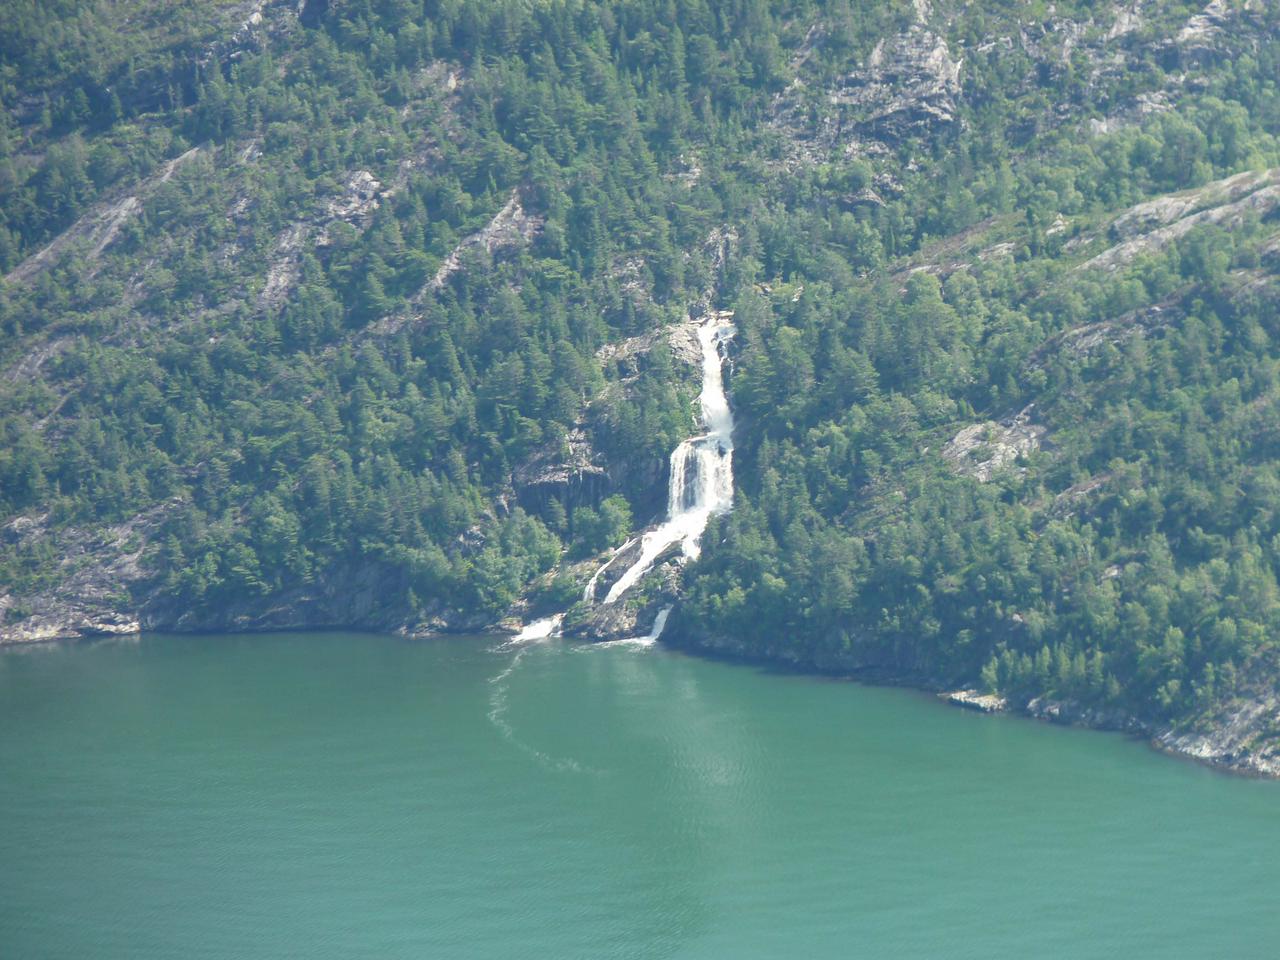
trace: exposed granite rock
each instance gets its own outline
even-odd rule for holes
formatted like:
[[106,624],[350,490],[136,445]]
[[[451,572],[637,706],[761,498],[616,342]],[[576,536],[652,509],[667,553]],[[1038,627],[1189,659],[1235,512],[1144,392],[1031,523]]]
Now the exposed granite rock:
[[701,360],[701,350],[696,331],[696,323],[688,321],[669,328],[667,336],[667,342],[670,347],[675,358],[695,369],[700,370]]
[[1221,33],[1229,21],[1230,5],[1223,0],[1212,0],[1199,14],[1191,15],[1177,36],[1177,42],[1184,47],[1200,47],[1207,46]]
[[[640,638],[648,635],[660,611],[676,603],[679,592],[679,545],[674,545],[672,550],[662,556],[639,586],[615,603],[580,603],[566,616],[562,629],[565,637],[598,642]],[[610,567],[608,581],[603,576],[597,586],[597,596],[603,596],[607,591],[609,584],[626,570],[629,561],[621,556]]]
[[1140,0],[1135,0],[1135,2],[1119,8],[1116,13],[1115,19],[1109,28],[1104,38],[1108,41],[1113,41],[1138,31],[1143,26],[1142,5]]
[[562,633],[568,638],[593,642],[606,642],[643,636],[648,632],[644,624],[652,620],[661,605],[655,604],[641,605],[625,602],[594,606],[567,620]]
[[392,632],[403,630],[412,614],[404,602],[404,572],[377,563],[360,563],[335,571],[310,583],[297,585],[264,597],[243,596],[234,602],[198,611],[165,602],[147,602],[140,619],[142,629],[164,631],[236,632],[283,629],[302,629],[358,626]]
[[[1110,228],[1115,237],[1122,241],[1130,240],[1187,217],[1192,214],[1212,208],[1235,204],[1260,190],[1280,184],[1280,168],[1267,171],[1247,171],[1210,183],[1198,188],[1164,196],[1133,206],[1115,219]],[[1274,196],[1264,192],[1263,199]]]
[[[527,511],[540,512],[552,498],[560,501],[568,510],[581,505],[594,506],[611,493],[624,489],[635,497],[637,491],[649,491],[654,496],[638,498],[637,507],[659,510],[666,504],[661,492],[666,478],[666,458],[631,457],[619,462],[609,463],[592,438],[609,425],[600,421],[597,410],[587,409],[584,419],[564,436],[541,444],[513,469],[511,480],[514,497]],[[610,396],[625,395],[629,387],[643,371],[646,357],[659,343],[668,343],[674,359],[688,366],[691,378],[700,369],[701,353],[696,337],[696,323],[691,320],[600,347],[596,357],[602,365],[613,367],[617,378]]]
[[1266,11],[1267,0],[1211,0],[1200,12],[1189,17],[1167,48],[1176,53],[1178,64],[1186,69],[1223,62],[1238,52],[1241,39],[1261,35],[1263,24],[1261,17]]
[[1174,106],[1174,90],[1166,89],[1140,93],[1123,106],[1113,110],[1107,116],[1100,118],[1089,118],[1088,131],[1095,136],[1108,136],[1128,126],[1140,124],[1149,116],[1170,111]]
[[[641,535],[635,535],[613,553],[606,565],[599,569],[592,591],[591,603],[606,596],[610,588],[639,557],[641,552]],[[673,554],[668,553],[655,562],[655,569],[660,562],[671,558]]]
[[918,22],[900,36],[877,44],[865,64],[840,77],[827,95],[830,103],[845,108],[844,114],[857,131],[877,139],[895,142],[917,133],[954,122],[956,118],[956,100],[961,90],[960,78],[962,61],[953,57],[945,40]]
[[950,704],[986,713],[994,713],[1006,711],[1008,704],[1005,698],[997,694],[984,694],[975,689],[965,689],[956,691],[944,692],[938,695]]
[[1080,269],[1099,269],[1114,271],[1141,254],[1159,251],[1199,226],[1213,224],[1230,227],[1239,225],[1250,215],[1265,216],[1280,205],[1280,167],[1261,174],[1244,173],[1183,193],[1161,198],[1142,204],[1118,218],[1113,225],[1118,235],[1128,238],[1084,263]]
[[1154,741],[1160,748],[1176,754],[1193,758],[1245,774],[1280,777],[1280,695],[1272,692],[1243,699],[1233,704],[1207,724],[1189,729],[1166,730],[1157,734]]
[[792,83],[774,98],[769,124],[785,134],[793,152],[788,165],[824,162],[832,152],[887,157],[890,147],[907,138],[956,122],[962,63],[952,53],[944,38],[926,27],[927,8],[917,8],[917,21],[899,35],[881,40],[863,61],[829,81],[820,77],[810,63],[812,53],[829,40],[825,23],[814,23],[792,63],[796,75]]
[[4,279],[9,283],[22,284],[32,280],[45,270],[55,265],[73,249],[90,262],[96,261],[115,238],[122,227],[143,209],[143,201],[156,187],[169,181],[176,172],[200,155],[202,149],[195,147],[161,165],[156,173],[116,194],[95,204],[48,244],[18,264]]
[[[1012,142],[1025,143],[1047,128],[1078,120],[1085,130],[1104,135],[1171,107],[1184,91],[1204,88],[1206,67],[1246,54],[1256,56],[1261,45],[1276,35],[1277,19],[1265,0],[1214,0],[1180,24],[1151,0],[1097,6],[1083,20],[1059,15],[1052,5],[1042,12],[1024,6],[993,18],[992,34],[971,45],[949,44],[945,5],[914,4],[914,21],[902,32],[882,39],[870,53],[830,80],[820,70],[818,53],[839,34],[827,20],[813,22],[791,59],[792,83],[774,98],[769,124],[784,135],[787,167],[830,161],[833,154],[860,155],[892,165],[895,150],[908,138],[959,122],[959,106],[967,99],[982,100],[985,90],[967,87],[966,57],[994,59],[1013,54],[1028,65],[1023,78],[1009,81],[1008,95],[1035,97],[1047,80],[1069,73],[1093,95],[1054,102],[1008,133]],[[1132,82],[1153,56],[1163,68],[1157,88]],[[1105,117],[1088,115],[1100,103],[1108,108]]]
[[841,205],[848,209],[853,210],[861,207],[866,208],[884,207],[885,203],[883,199],[876,191],[869,187],[865,187],[855,193],[849,194],[841,198]]
[[1071,328],[1053,336],[1033,352],[1026,361],[1026,370],[1041,369],[1052,356],[1064,351],[1078,357],[1086,356],[1095,352],[1105,344],[1118,345],[1130,339],[1175,323],[1186,313],[1181,297],[1170,297],[1164,302],[1128,312],[1117,317]]
[[1097,729],[1123,731],[1136,734],[1145,734],[1150,731],[1147,725],[1118,708],[1102,708],[1085,705],[1073,700],[1044,697],[1031,698],[1021,710],[1030,716],[1056,723],[1089,727]]
[[1099,491],[1104,489],[1114,476],[1108,472],[1103,472],[1073,485],[1055,496],[1048,509],[1049,515],[1056,518],[1064,518],[1078,511],[1089,498]]
[[1003,422],[990,421],[964,427],[944,446],[942,457],[951,462],[957,471],[985,483],[991,480],[999,470],[1014,463],[1017,459],[1037,450],[1046,431],[1045,427],[1029,422],[1033,406],[1029,406],[1017,415]]
[[[195,609],[165,598],[153,550],[164,524],[181,502],[175,498],[157,505],[124,522],[95,527],[66,527],[50,532],[47,515],[16,517],[0,529],[0,549],[38,542],[51,537],[61,559],[57,580],[33,594],[0,593],[0,645],[151,631],[205,632],[352,627],[390,632],[426,631],[474,631],[491,625],[493,617],[452,609],[444,597],[426,598],[427,608],[417,612],[408,607],[406,572],[387,564],[369,561],[327,571],[311,582],[293,585],[264,597],[246,594],[233,601]],[[484,541],[467,542],[467,550],[479,549]]]
[[1145,740],[1154,747],[1179,757],[1196,760],[1223,770],[1255,776],[1280,777],[1280,692],[1266,689],[1241,698],[1215,716],[1203,719],[1198,725],[1176,729],[1150,724],[1118,708],[1093,706],[1073,700],[1042,696],[1023,703],[969,688],[939,690],[939,678],[912,662],[900,661],[893,652],[871,646],[864,648],[857,643],[802,655],[782,637],[770,648],[747,647],[732,636],[705,634],[684,621],[677,606],[662,638],[666,644],[703,654],[779,664],[807,671],[847,677],[861,681],[938,691],[939,698],[958,707],[989,713],[1009,712],[1059,724],[1122,732]]
[[698,184],[703,172],[699,160],[696,155],[681,154],[674,162],[672,171],[664,175],[664,179],[678,183],[690,190]]
[[[1254,776],[1280,777],[1280,695],[1270,692],[1239,699],[1219,714],[1188,728],[1153,727],[1118,708],[1094,707],[1069,699],[1037,697],[1016,708],[1019,713],[1054,723],[1123,732],[1145,738],[1158,749],[1176,756],[1192,759],[1229,771]],[[985,712],[999,712],[1012,708],[1005,698],[994,695],[982,695],[973,689],[939,694],[952,704]]]
[[842,647],[833,645],[816,652],[801,652],[784,636],[778,636],[774,642],[762,648],[754,643],[749,645],[734,635],[705,632],[687,620],[678,605],[672,615],[663,636],[664,644],[706,655],[781,665],[798,670],[858,679],[873,683],[910,686],[936,691],[939,687],[913,660],[901,659],[887,651],[854,642]]
[[1171,754],[1195,760],[1237,773],[1273,777],[1280,776],[1280,697],[1274,691],[1239,700],[1217,715],[1189,728],[1153,727],[1117,708],[1089,707],[1074,701],[1034,697],[1024,708],[1026,714],[1053,722],[1126,732],[1147,737],[1155,747]]
[[304,225],[295,223],[286,228],[277,238],[275,255],[269,265],[265,281],[258,298],[259,307],[269,310],[277,310],[282,307],[291,294],[300,276],[300,255],[309,232]]
[[658,344],[664,341],[670,348],[674,358],[696,369],[700,369],[701,359],[701,349],[696,336],[697,322],[691,318],[683,322],[658,330],[605,345],[597,351],[596,357],[603,364],[614,364],[619,367],[625,381],[639,374],[639,361]]
[[356,170],[347,176],[343,192],[326,203],[326,212],[330,220],[341,220],[348,223],[366,220],[379,205],[379,195],[382,185],[368,170]]
[[[127,613],[94,607],[91,603],[77,604],[40,603],[33,611],[18,622],[5,624],[0,630],[0,643],[36,643],[54,640],[99,636],[136,634],[141,631],[140,621]],[[4,598],[0,598],[0,612],[9,612]]]
[[506,204],[484,228],[460,242],[445,259],[428,285],[433,289],[438,289],[443,286],[449,276],[461,268],[463,253],[469,249],[481,249],[491,255],[500,249],[512,247],[530,242],[542,227],[542,218],[527,213],[522,206],[518,191],[513,190]]
[[559,500],[568,510],[581,505],[595,505],[611,490],[611,479],[602,457],[592,444],[588,435],[581,427],[572,429],[563,440],[548,441],[536,449],[513,470],[512,482],[518,501],[528,510],[538,511],[552,499]]
[[[1095,6],[1082,21],[1056,15],[1051,4],[1047,19],[1023,18],[1008,35],[988,37],[971,49],[978,55],[1000,57],[1005,51],[1025,53],[1033,65],[1021,82],[1020,94],[1031,94],[1046,77],[1061,78],[1067,70],[1092,96],[1057,102],[1010,133],[1013,142],[1026,143],[1039,131],[1081,118],[1085,129],[1100,136],[1143,121],[1145,116],[1170,109],[1184,91],[1204,89],[1206,68],[1246,54],[1255,56],[1268,36],[1275,37],[1277,22],[1264,0],[1213,0],[1199,12],[1180,23],[1154,0],[1133,0],[1127,3]],[[1131,81],[1152,58],[1160,64],[1159,87],[1135,88]],[[1102,104],[1108,109],[1105,117],[1087,116],[1088,111]]]
[[148,577],[142,558],[153,536],[178,501],[166,501],[125,522],[98,527],[67,527],[50,534],[47,515],[13,518],[0,532],[0,538],[15,549],[53,536],[55,549],[61,558],[58,582],[32,596],[18,596],[11,593],[0,594],[0,644],[31,642],[96,635],[137,633],[141,628],[141,615],[130,591]]

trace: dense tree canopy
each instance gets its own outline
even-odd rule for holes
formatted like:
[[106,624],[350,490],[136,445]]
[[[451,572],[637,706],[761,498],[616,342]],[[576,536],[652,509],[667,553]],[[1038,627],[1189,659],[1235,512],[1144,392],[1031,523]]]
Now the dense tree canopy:
[[[690,637],[735,636],[744,649],[815,662],[885,666],[1023,696],[1050,694],[1170,718],[1210,709],[1268,672],[1280,623],[1280,362],[1275,205],[1262,202],[1280,165],[1276,11],[1239,4],[1210,40],[1185,39],[1193,3],[1162,4],[1125,32],[1110,3],[869,4],[840,0],[553,0],[350,0],[297,4],[186,4],[67,2],[9,4],[0,32],[0,306],[0,516],[43,523],[47,537],[14,536],[0,559],[0,588],[34,596],[61,577],[58,530],[103,530],[149,516],[139,593],[207,611],[245,596],[273,597],[371,564],[411,611],[466,607],[496,618],[559,564],[610,548],[661,507],[643,471],[616,470],[612,490],[522,501],[513,484],[522,464],[560,450],[581,430],[610,465],[660,461],[690,427],[692,386],[662,346],[636,356],[601,348],[650,335],[708,298],[735,311],[740,333],[729,386],[739,417],[737,507],[708,531],[703,559],[686,571],[682,626]],[[1181,213],[1138,205],[1183,190]],[[1233,214],[1178,220],[1247,199]]]

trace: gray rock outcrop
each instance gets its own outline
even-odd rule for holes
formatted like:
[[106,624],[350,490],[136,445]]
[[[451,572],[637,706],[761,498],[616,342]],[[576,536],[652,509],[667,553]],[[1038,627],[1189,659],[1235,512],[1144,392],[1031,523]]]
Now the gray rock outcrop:
[[1007,700],[998,694],[982,693],[974,688],[940,693],[941,698],[953,705],[985,713],[996,713],[1005,711],[1008,705]]
[[877,139],[895,142],[922,131],[956,122],[956,98],[960,95],[962,60],[953,57],[945,39],[918,23],[900,36],[877,44],[865,64],[841,76],[828,94],[829,102],[842,108],[848,123],[861,134]]
[[1002,422],[990,421],[963,427],[943,448],[942,455],[958,472],[972,477],[980,482],[988,482],[1002,469],[1015,464],[1017,460],[1039,449],[1047,429],[1030,421],[1032,408],[1028,407],[1015,416]]
[[1280,778],[1280,695],[1273,691],[1242,699],[1227,707],[1211,724],[1190,729],[1164,730],[1156,735],[1155,742],[1161,749],[1246,774]]

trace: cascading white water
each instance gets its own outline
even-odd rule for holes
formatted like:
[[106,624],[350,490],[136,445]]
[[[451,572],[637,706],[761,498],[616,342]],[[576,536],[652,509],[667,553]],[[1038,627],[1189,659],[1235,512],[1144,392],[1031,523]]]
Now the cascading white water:
[[[611,586],[602,603],[614,603],[647,573],[661,554],[678,542],[685,557],[696,558],[699,554],[699,540],[712,515],[725,513],[731,508],[733,495],[732,456],[733,419],[724,389],[721,347],[735,335],[736,329],[728,319],[732,314],[713,313],[696,329],[702,359],[701,419],[706,432],[681,442],[671,454],[667,520],[641,536],[639,557]],[[541,640],[559,633],[563,613],[527,624],[512,642]],[[636,543],[631,539],[594,572],[582,595],[587,604],[594,601],[597,580],[615,559]],[[661,609],[648,636],[627,642],[652,643],[659,638],[672,608]]]
[[512,639],[512,643],[520,643],[545,639],[558,633],[565,614],[562,613],[536,620],[524,626],[518,634]]
[[635,538],[631,538],[615,551],[611,557],[594,572],[584,589],[583,600],[589,604],[594,602],[596,585],[600,577],[617,558],[635,543]]
[[614,603],[646,573],[661,554],[678,541],[685,557],[696,558],[699,553],[699,539],[712,515],[726,512],[731,508],[733,495],[732,456],[733,419],[724,389],[721,348],[737,331],[722,315],[714,314],[696,329],[701,349],[703,382],[700,397],[701,414],[706,433],[682,442],[671,454],[667,521],[642,536],[640,554],[630,567],[611,586],[603,602]]
[[647,644],[652,644],[660,637],[665,627],[668,618],[672,610],[672,606],[666,606],[661,609],[656,616],[650,632],[646,637],[642,638],[640,642]]
[[644,647],[653,645],[661,635],[672,610],[672,606],[666,606],[657,612],[649,633],[645,636],[603,642],[597,645],[603,648],[615,646],[621,646]]

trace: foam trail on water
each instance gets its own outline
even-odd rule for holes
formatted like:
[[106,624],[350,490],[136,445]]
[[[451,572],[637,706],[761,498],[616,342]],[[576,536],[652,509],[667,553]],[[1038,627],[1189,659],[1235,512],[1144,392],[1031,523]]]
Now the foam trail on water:
[[684,556],[695,559],[699,554],[699,539],[712,515],[726,513],[731,508],[733,495],[732,456],[733,419],[724,389],[721,348],[737,331],[722,315],[714,314],[696,329],[702,356],[701,417],[706,433],[684,441],[671,453],[667,521],[642,536],[640,554],[636,560],[610,588],[603,602],[614,603],[646,573],[661,554],[676,543],[680,543]]
[[519,737],[507,715],[509,711],[509,682],[512,675],[520,665],[526,653],[535,648],[525,647],[518,650],[505,669],[490,679],[491,689],[488,719],[504,739],[541,765],[557,772],[599,774],[598,770],[588,767],[569,757],[557,757],[536,748]]

